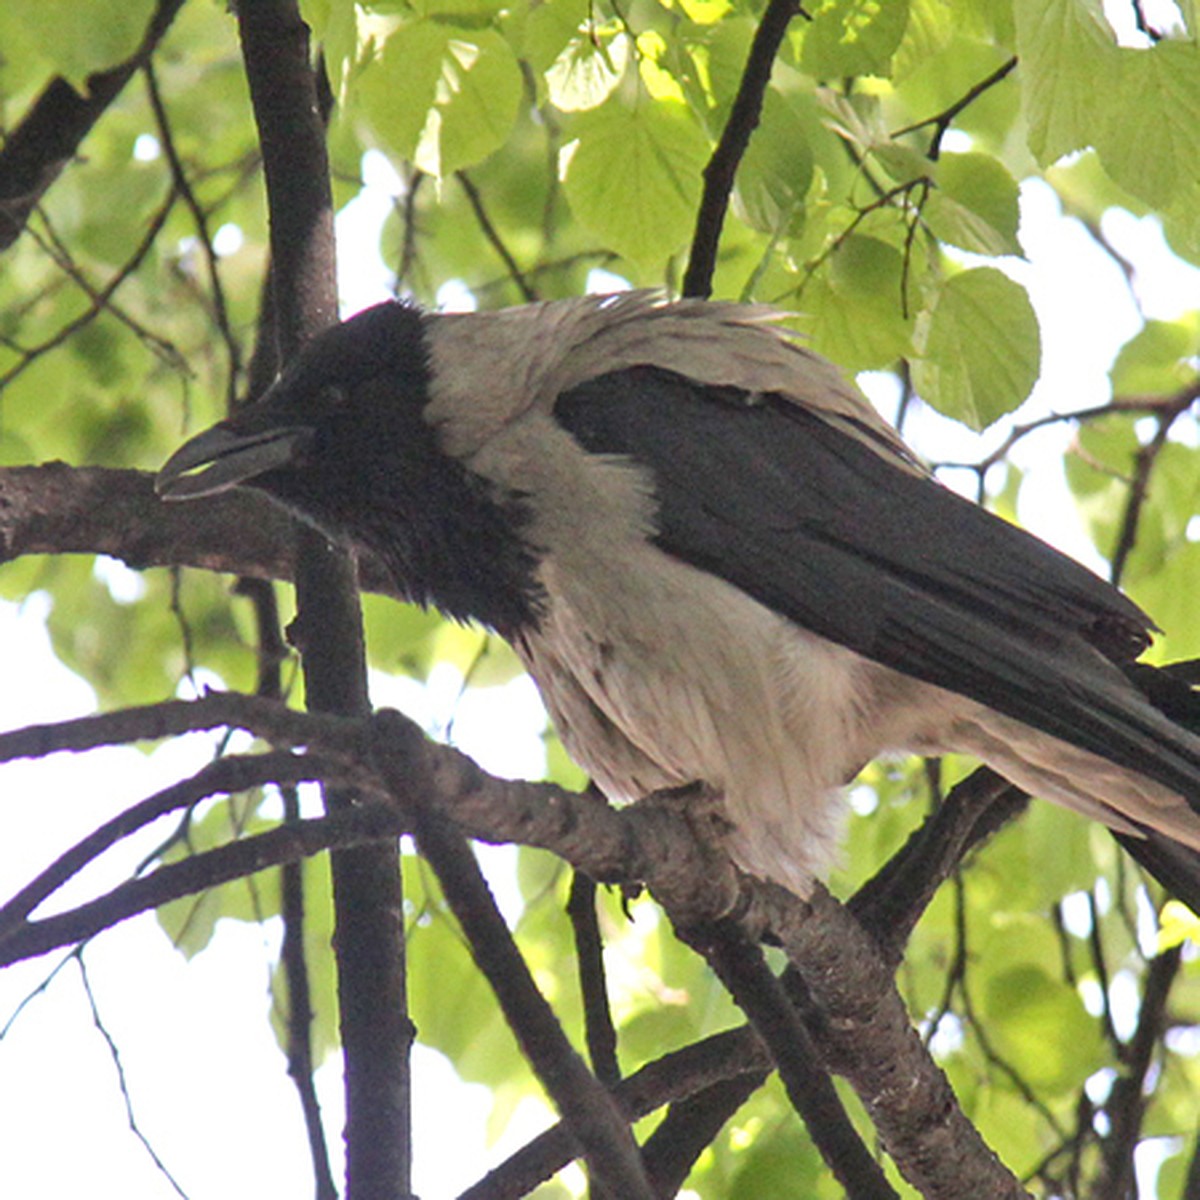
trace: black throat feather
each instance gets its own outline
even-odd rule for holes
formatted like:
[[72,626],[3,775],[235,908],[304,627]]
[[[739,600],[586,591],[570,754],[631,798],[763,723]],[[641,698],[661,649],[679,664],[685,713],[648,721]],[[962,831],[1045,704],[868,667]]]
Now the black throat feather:
[[[256,484],[335,537],[345,537],[382,559],[404,595],[422,605],[431,605],[457,620],[475,620],[510,638],[537,624],[543,597],[536,573],[541,553],[527,537],[529,523],[525,496],[501,493],[442,449],[424,411],[436,382],[431,377],[425,338],[424,321],[429,320],[412,307],[394,304],[378,306],[340,328],[349,331],[358,323],[366,337],[346,342],[336,362],[321,361],[318,371],[307,374],[331,396],[315,423],[314,447],[303,464],[261,477]],[[305,362],[297,364],[297,385],[306,382]]]

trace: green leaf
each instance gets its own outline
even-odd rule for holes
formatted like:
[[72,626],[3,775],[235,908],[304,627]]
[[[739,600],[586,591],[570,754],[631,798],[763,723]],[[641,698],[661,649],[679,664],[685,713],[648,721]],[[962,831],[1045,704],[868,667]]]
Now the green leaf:
[[[156,909],[157,920],[174,947],[190,959],[209,945],[218,920],[223,918],[252,922],[263,920],[278,913],[279,892],[270,879],[272,871],[266,871],[169,902]],[[190,820],[181,839],[172,843],[159,859],[164,864],[176,863],[246,836],[265,831],[274,824],[258,818],[256,811],[263,794],[257,790],[247,795],[234,796],[211,803],[202,816]]]
[[1044,177],[1057,193],[1067,214],[1079,216],[1096,225],[1109,208],[1120,207],[1137,216],[1144,216],[1150,210],[1143,202],[1116,184],[1105,170],[1098,154],[1093,149],[1071,157],[1047,170]]
[[443,620],[434,635],[433,656],[435,661],[452,665],[463,676],[464,686],[499,686],[524,673],[524,668],[507,642],[475,625],[463,625]]
[[662,263],[686,243],[700,193],[702,169],[708,154],[708,142],[682,105],[650,101],[642,92],[630,103],[620,92],[598,109],[582,115],[569,127],[574,140],[564,155],[563,187],[574,215],[610,248],[638,263]]
[[944,154],[937,164],[935,179],[938,187],[931,192],[923,209],[923,216],[937,237],[947,243],[971,252],[989,255],[1021,255],[1021,248],[1017,238],[1019,203],[1017,183],[1004,165],[992,155],[978,153]]
[[41,0],[41,3],[21,5],[21,18],[28,41],[50,65],[81,93],[86,93],[86,80],[91,73],[115,66],[131,57],[140,45],[155,5],[154,0],[125,0],[117,5],[104,0]]
[[439,893],[421,860],[406,859],[406,893],[416,909],[417,919],[408,929],[409,969],[408,975],[411,1013],[420,1041],[446,1054],[464,1080],[500,1084],[520,1070],[520,1055],[513,1037],[505,1024],[487,981],[476,966],[464,939],[445,909]]
[[914,381],[921,396],[936,410],[981,430],[1019,406],[1026,399],[1038,376],[1040,361],[1040,334],[1037,319],[1025,289],[994,268],[976,268],[952,276],[939,291],[932,312],[924,312],[918,322],[917,346],[920,356],[913,364]]
[[876,238],[857,235],[847,238],[801,295],[799,325],[811,336],[813,347],[849,371],[887,367],[911,351],[911,327],[902,309],[903,255],[896,247]]
[[510,46],[499,34],[489,29],[475,30],[452,26],[435,19],[421,19],[401,25],[384,44],[377,58],[364,69],[359,81],[359,100],[379,140],[399,158],[410,160],[429,173],[441,178],[481,161],[506,142],[515,121],[522,90],[520,69]]
[[886,75],[890,74],[891,58],[904,36],[909,14],[908,0],[823,0],[807,9],[811,19],[804,37],[801,65],[807,73],[820,80],[862,75]]
[[569,49],[571,43],[580,36],[581,29],[590,16],[589,0],[549,0],[530,11],[521,28],[520,35],[516,42],[518,52],[534,71],[540,73],[548,70],[555,61]]
[[1097,1022],[1089,1016],[1076,990],[1033,964],[1021,964],[990,976],[982,1004],[987,1015],[988,1035],[1001,1055],[1029,1084],[1057,1096],[1077,1088],[1102,1062],[1103,1041]]
[[1151,613],[1165,632],[1158,637],[1153,648],[1153,657],[1159,661],[1172,661],[1200,657],[1200,623],[1196,621],[1195,597],[1200,586],[1200,543],[1192,540],[1169,548],[1169,559],[1161,566],[1170,566],[1127,581],[1126,588],[1133,599]]
[[1195,181],[1195,165],[1200,159],[1200,49],[1192,42],[1165,40],[1148,50],[1118,49],[1115,66],[1118,74],[1107,82],[1107,103],[1098,109],[1099,124],[1093,135],[1101,160],[1116,183],[1155,206],[1168,206],[1185,186]]
[[620,82],[628,61],[630,41],[625,35],[593,39],[585,37],[575,38],[564,49],[545,74],[549,100],[560,110],[566,112],[583,111],[598,107],[608,99]]
[[1091,144],[1097,129],[1097,114],[1106,108],[1106,92],[1111,88],[1119,67],[1116,43],[1096,0],[1014,0],[1023,101],[1028,121],[1028,145],[1040,164],[1048,165],[1067,153]]
[[419,679],[425,678],[437,657],[437,638],[446,620],[436,612],[377,595],[363,595],[363,607],[366,642],[372,664],[388,672],[410,675]]
[[1200,351],[1200,314],[1193,313],[1176,322],[1150,320],[1122,347],[1110,372],[1113,394],[1119,396],[1144,395],[1172,395],[1195,378],[1195,367],[1191,361]]
[[788,100],[775,91],[768,91],[759,125],[738,170],[736,195],[740,209],[748,223],[763,232],[771,234],[796,226],[804,220],[803,202],[813,177],[813,164],[805,125]]

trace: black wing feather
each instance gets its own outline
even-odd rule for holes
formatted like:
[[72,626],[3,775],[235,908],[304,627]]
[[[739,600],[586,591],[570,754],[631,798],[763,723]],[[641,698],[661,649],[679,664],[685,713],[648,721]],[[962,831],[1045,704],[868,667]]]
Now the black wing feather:
[[887,666],[969,697],[1064,740],[1157,779],[1187,797],[1200,797],[1200,741],[1175,727],[1147,703],[1108,659],[1131,661],[1149,641],[1150,622],[1130,600],[1076,562],[932,481],[894,464],[867,444],[786,398],[702,385],[659,367],[633,367],[595,378],[561,394],[555,416],[589,452],[628,456],[651,470],[659,508],[656,541],[664,551],[727,580],[798,624]]

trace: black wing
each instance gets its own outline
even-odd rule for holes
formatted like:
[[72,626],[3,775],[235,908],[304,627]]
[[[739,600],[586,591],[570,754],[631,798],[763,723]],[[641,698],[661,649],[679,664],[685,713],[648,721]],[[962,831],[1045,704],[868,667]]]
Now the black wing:
[[936,483],[898,466],[860,440],[786,398],[702,385],[659,367],[635,367],[601,376],[562,393],[554,407],[557,419],[589,452],[630,456],[652,472],[659,506],[657,544],[665,551],[726,580],[809,630],[897,670],[954,691],[1110,760],[1157,779],[1187,797],[1200,797],[1200,742],[1161,716],[1106,658],[1132,660],[1149,641],[1150,622],[1132,602],[1079,564]]

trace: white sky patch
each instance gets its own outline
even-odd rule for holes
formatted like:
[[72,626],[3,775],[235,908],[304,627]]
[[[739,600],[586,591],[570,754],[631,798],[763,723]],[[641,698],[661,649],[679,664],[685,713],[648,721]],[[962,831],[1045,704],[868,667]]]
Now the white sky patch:
[[225,223],[219,227],[213,236],[213,250],[218,257],[227,257],[237,253],[243,247],[245,239],[243,231],[239,226],[233,223]]
[[136,162],[147,163],[157,160],[161,153],[161,146],[157,137],[148,133],[142,133],[135,140],[132,155]]
[[361,163],[364,186],[335,216],[335,231],[337,244],[339,301],[342,317],[349,317],[367,307],[392,298],[396,283],[395,277],[381,257],[380,236],[385,221],[404,192],[404,182],[385,157],[377,151],[366,151]]

